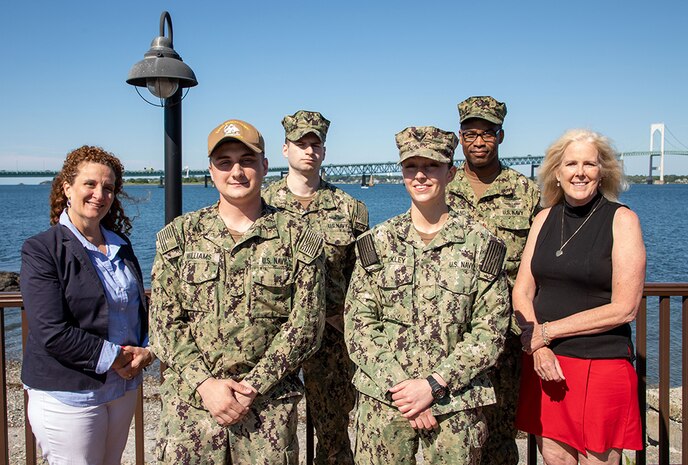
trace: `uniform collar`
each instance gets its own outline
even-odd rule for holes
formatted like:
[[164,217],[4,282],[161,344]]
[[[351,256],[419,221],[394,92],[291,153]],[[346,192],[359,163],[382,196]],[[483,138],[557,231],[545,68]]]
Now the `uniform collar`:
[[[515,192],[513,185],[514,180],[513,171],[500,162],[500,173],[489,186],[481,198],[497,196],[504,196],[506,197],[513,196]],[[476,199],[466,175],[464,169],[465,162],[458,167],[454,181],[452,181],[452,192],[461,196],[468,200]]]
[[[329,210],[337,208],[336,198],[335,200],[330,184],[321,178],[319,186],[313,199],[306,211],[308,212],[323,209]],[[278,192],[285,198],[285,207],[290,211],[303,213],[303,209],[299,201],[289,189],[286,182],[286,177],[278,181]]]
[[[450,208],[448,220],[439,231],[433,240],[426,247],[433,248],[439,248],[451,243],[461,243],[465,242],[465,234],[466,224],[465,220]],[[411,218],[410,209],[407,212],[391,220],[393,228],[400,240],[410,244],[413,244],[420,240],[418,233],[414,230]]]
[[232,240],[231,235],[219,214],[219,202],[208,211],[210,217],[208,222],[204,222],[205,226],[202,232],[203,236],[218,246],[229,249],[237,246],[255,237],[266,239],[271,239],[278,236],[278,232],[275,217],[276,208],[267,204],[262,200],[262,207],[261,216],[253,223],[236,244]]

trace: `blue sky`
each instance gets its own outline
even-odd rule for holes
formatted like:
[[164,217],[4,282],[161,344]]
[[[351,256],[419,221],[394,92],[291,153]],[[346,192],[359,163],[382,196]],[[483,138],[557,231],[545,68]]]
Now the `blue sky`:
[[[167,9],[172,15],[175,48],[196,73],[199,83],[183,101],[183,164],[198,169],[206,167],[206,136],[212,128],[229,117],[252,122],[265,136],[270,163],[284,166],[281,150],[283,138],[282,117],[299,109],[318,110],[331,120],[326,163],[393,161],[397,156],[394,134],[409,125],[434,125],[451,131],[458,129],[457,103],[470,95],[491,95],[507,103],[506,138],[499,152],[503,156],[538,155],[567,128],[582,127],[598,130],[611,138],[620,151],[649,150],[650,123],[664,122],[669,130],[665,148],[679,150],[688,145],[688,100],[685,28],[688,2],[670,1],[643,2],[606,0],[566,2],[542,1],[505,2],[425,1],[272,2],[166,1],[158,0],[105,2],[83,1],[30,1],[5,3],[0,20],[0,48],[3,60],[0,97],[0,169],[58,169],[67,151],[84,144],[99,145],[121,157],[127,169],[163,168],[163,111],[142,101],[125,81],[130,67],[141,58],[158,32],[160,13]],[[688,174],[688,157],[668,157],[665,173]],[[630,174],[646,174],[648,159],[630,159],[625,163]]]

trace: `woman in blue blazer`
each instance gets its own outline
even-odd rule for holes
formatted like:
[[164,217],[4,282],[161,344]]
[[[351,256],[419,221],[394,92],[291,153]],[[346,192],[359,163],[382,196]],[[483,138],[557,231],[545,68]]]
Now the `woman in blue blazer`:
[[23,357],[22,380],[29,396],[28,417],[39,446],[50,464],[120,464],[136,402],[136,389],[142,382],[141,370],[154,360],[148,347],[147,307],[140,267],[126,235],[132,226],[118,199],[122,189],[123,166],[115,156],[98,147],[84,146],[69,153],[60,172],[53,182],[50,196],[51,228],[28,239],[23,245],[20,283],[29,329]]

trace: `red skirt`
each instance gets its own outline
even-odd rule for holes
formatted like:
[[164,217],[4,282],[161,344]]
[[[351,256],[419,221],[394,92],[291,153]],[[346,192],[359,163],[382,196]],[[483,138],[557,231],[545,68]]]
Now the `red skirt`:
[[532,356],[524,354],[516,422],[516,427],[522,431],[556,440],[572,446],[585,455],[587,450],[598,453],[613,449],[642,450],[643,446],[637,391],[637,374],[628,360],[620,359],[589,360],[556,355],[566,380],[560,382],[544,381],[535,373]]

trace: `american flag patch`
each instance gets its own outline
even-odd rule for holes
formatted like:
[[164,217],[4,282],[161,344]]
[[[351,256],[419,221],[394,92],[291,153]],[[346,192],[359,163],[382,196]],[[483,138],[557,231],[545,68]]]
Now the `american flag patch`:
[[502,269],[503,263],[506,253],[506,249],[505,245],[493,237],[489,243],[484,257],[480,265],[480,269],[481,271],[491,275],[497,275]]
[[376,251],[374,241],[372,234],[366,234],[358,238],[357,242],[356,242],[360,260],[362,266],[367,267],[379,263],[379,258]]

